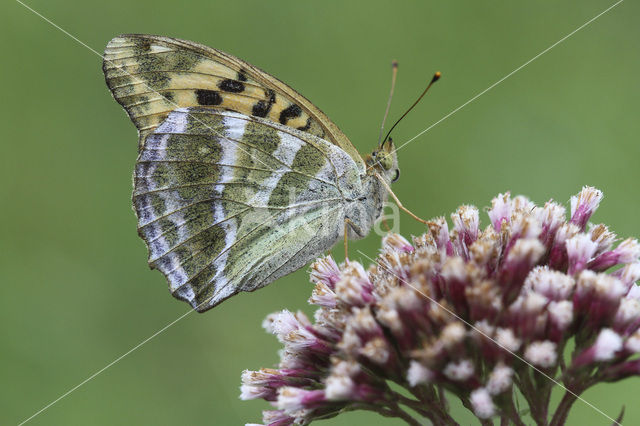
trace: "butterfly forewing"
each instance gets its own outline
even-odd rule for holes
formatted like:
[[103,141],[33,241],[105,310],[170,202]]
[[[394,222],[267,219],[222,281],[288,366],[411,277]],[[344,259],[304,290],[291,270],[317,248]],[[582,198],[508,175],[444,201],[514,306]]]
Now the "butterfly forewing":
[[251,291],[301,267],[319,253],[331,247],[339,237],[343,224],[345,196],[352,197],[363,191],[358,185],[359,166],[343,151],[328,142],[304,132],[262,119],[208,108],[195,107],[175,110],[150,135],[140,153],[134,175],[134,204],[139,220],[139,233],[148,245],[150,264],[164,273],[175,296],[187,301],[200,312],[206,310],[239,291]]
[[264,118],[325,139],[338,146],[350,155],[355,162],[362,162],[361,158],[346,136],[314,105],[287,85],[257,68],[231,55],[196,43],[165,37],[132,34],[119,36],[110,41],[105,50],[103,68],[107,83],[117,101],[124,107],[140,132],[139,144],[143,145],[148,135],[175,109],[180,107],[203,106],[238,112],[242,114]]

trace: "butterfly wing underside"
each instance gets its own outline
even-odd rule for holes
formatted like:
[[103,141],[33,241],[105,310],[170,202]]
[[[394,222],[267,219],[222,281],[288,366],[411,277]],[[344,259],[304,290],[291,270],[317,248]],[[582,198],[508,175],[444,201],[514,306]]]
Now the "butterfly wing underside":
[[300,94],[279,80],[247,62],[218,50],[188,41],[159,36],[130,34],[116,37],[108,43],[104,56],[103,68],[107,83],[115,98],[126,110],[139,131],[139,147],[143,146],[146,139],[171,111],[180,107],[203,106],[232,111],[263,118],[315,135],[336,145],[349,154],[356,163],[361,163],[362,159],[349,140],[323,112]]
[[334,244],[340,236],[344,215],[343,195],[340,188],[340,180],[356,182],[359,171],[358,166],[346,153],[328,142],[307,133],[263,119],[207,108],[195,107],[175,110],[148,137],[139,155],[134,174],[134,206],[139,220],[139,232],[149,248],[149,263],[167,277],[172,295],[188,302],[199,311],[205,311],[238,292],[255,290],[301,267]]

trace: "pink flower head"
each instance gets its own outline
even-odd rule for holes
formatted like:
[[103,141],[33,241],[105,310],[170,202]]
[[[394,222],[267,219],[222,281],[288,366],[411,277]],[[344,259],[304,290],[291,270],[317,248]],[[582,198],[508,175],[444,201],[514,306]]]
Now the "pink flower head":
[[[429,222],[427,233],[410,241],[396,234],[386,235],[379,256],[368,269],[352,259],[339,266],[328,256],[312,265],[313,292],[310,301],[317,308],[313,322],[303,314],[284,310],[268,317],[263,325],[283,344],[278,368],[243,372],[241,392],[242,399],[264,399],[277,407],[264,415],[263,422],[280,425],[305,424],[355,409],[370,410],[419,424],[411,415],[423,415],[434,424],[455,424],[442,389],[447,389],[447,398],[456,398],[486,425],[499,416],[503,423],[564,424],[569,406],[549,412],[550,393],[554,382],[560,382],[577,395],[598,382],[609,382],[640,374],[640,310],[640,243],[630,238],[615,246],[616,237],[607,226],[587,223],[603,197],[600,191],[587,187],[571,200],[571,218],[565,218],[565,207],[550,201],[540,208],[523,196],[498,195],[488,212],[490,224],[482,229],[478,208],[464,205],[451,215],[452,228],[442,216]],[[523,410],[515,409],[515,394],[529,404],[531,421],[519,418]]]
[[341,272],[333,258],[329,256],[317,259],[311,266],[311,281],[317,284],[320,283],[332,290],[334,289],[336,283],[340,280]]
[[488,213],[492,224],[496,232],[500,232],[503,221],[508,223],[511,217],[512,205],[509,192],[504,194],[500,194],[492,200],[492,206]]
[[579,194],[571,197],[571,218],[570,222],[578,226],[583,231],[588,221],[599,205],[603,197],[603,193],[600,191],[592,187],[585,186]]

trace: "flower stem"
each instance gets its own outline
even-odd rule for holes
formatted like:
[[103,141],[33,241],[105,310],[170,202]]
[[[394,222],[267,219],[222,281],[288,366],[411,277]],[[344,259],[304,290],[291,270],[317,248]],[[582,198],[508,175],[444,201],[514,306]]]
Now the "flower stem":
[[576,393],[566,391],[560,403],[557,408],[555,413],[550,423],[550,426],[557,426],[565,424],[571,407],[577,398]]
[[412,401],[413,405],[406,404],[413,409],[429,418],[434,425],[444,424],[445,425],[458,425],[458,423],[450,416],[447,402],[445,398],[444,390],[441,387],[437,393],[430,389],[422,387],[418,387],[412,388],[408,387],[408,390],[420,401],[417,401],[403,397],[407,402]]
[[453,425],[457,424],[447,413],[445,410],[441,409],[432,403],[424,403],[420,401],[416,401],[402,396],[400,396],[399,402],[426,417],[435,425]]
[[508,425],[512,424],[518,426],[526,426],[526,424],[522,421],[520,417],[517,409],[514,403],[513,396],[513,392],[505,398],[504,407],[504,412],[501,418],[501,424]]
[[414,426],[421,426],[421,423],[408,414],[408,413],[396,406],[395,409],[397,413],[398,417],[402,418],[407,424]]

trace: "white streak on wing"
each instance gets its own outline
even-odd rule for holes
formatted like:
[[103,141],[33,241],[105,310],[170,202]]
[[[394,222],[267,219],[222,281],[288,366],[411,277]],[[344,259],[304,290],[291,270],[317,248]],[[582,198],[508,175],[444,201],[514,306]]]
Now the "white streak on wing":
[[[227,297],[232,295],[235,290],[234,286],[226,285],[226,279],[225,283],[222,287],[218,286],[216,287],[220,289],[214,294],[214,296],[208,302],[208,306],[212,306],[216,304],[221,300]],[[224,275],[221,275],[220,279],[224,279]]]
[[194,310],[197,306],[194,301],[195,299],[195,294],[192,287],[190,286],[182,286],[176,290],[176,292],[180,297],[184,299],[189,300],[194,308]]
[[[273,191],[277,186],[279,182],[286,172],[289,171],[292,164],[297,153],[305,142],[286,133],[278,132],[280,138],[280,142],[277,149],[271,154],[287,166],[282,166],[273,172],[262,184],[263,188],[256,192],[249,204],[261,206],[267,206],[270,197]],[[306,188],[299,188],[295,193],[308,189]],[[295,200],[291,200],[293,203]]]
[[[168,270],[172,271],[172,278],[169,282],[171,292],[176,291],[188,278],[187,274],[181,266],[180,262],[180,258],[175,251],[168,253],[170,247],[163,236],[155,240],[160,253],[167,253],[164,257],[168,260],[169,264]],[[183,133],[187,126],[187,113],[175,112],[171,114],[171,120],[166,120],[158,129],[158,131],[168,133],[167,135],[163,135],[157,149],[161,152],[165,152],[170,134],[176,134]],[[172,212],[177,210],[181,207],[174,197],[177,195],[174,191],[162,191],[158,194],[165,202],[166,210]],[[175,227],[178,228],[185,220],[184,216],[182,212],[176,212],[169,217]],[[152,162],[151,176],[155,170],[156,164]],[[182,294],[189,294],[188,290]]]
[[[235,220],[224,220],[227,215],[221,201],[214,202],[214,222],[219,223],[225,232],[225,246],[222,250],[222,254],[215,261],[218,278],[215,284],[217,289],[224,288],[228,282],[223,272],[226,265],[228,254],[228,248],[236,241],[237,226]],[[240,140],[244,133],[247,121],[228,116],[224,116],[223,121],[225,138],[221,138],[220,142],[222,150],[220,164],[236,164],[236,152],[238,148],[238,144],[232,140]],[[233,168],[220,168],[221,173],[219,182],[215,185],[214,189],[217,195],[221,197],[225,188],[225,183],[233,180]]]
[[[151,162],[148,169],[145,173],[146,176],[150,176],[144,179],[147,186],[147,191],[152,191],[158,188],[152,178],[148,178],[151,176],[153,176],[155,172],[157,167],[157,163]],[[164,134],[159,137],[159,139],[157,135],[153,138],[159,141],[156,145],[158,150],[162,150],[163,156],[164,155],[168,139],[171,136],[168,134]]]
[[168,52],[172,51],[172,49],[164,46],[151,44],[153,45],[150,46],[150,51],[153,53],[159,53]]
[[305,144],[302,140],[291,135],[290,134],[278,131],[278,134],[280,138],[280,142],[277,148],[272,155],[284,163],[289,167],[292,165],[295,156],[300,148]]
[[316,171],[315,178],[318,179],[313,181],[319,183],[318,180],[332,182],[336,179],[334,167],[330,161],[326,161],[322,168],[317,172]]
[[309,193],[315,193],[318,198],[324,198],[328,196],[327,192],[328,190],[326,182],[335,182],[336,178],[335,169],[329,161],[325,161],[324,165],[314,175],[315,179],[310,179],[308,183],[308,188],[305,188],[305,191]]

